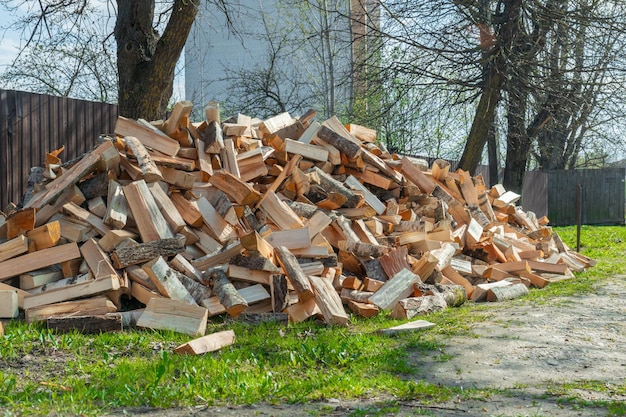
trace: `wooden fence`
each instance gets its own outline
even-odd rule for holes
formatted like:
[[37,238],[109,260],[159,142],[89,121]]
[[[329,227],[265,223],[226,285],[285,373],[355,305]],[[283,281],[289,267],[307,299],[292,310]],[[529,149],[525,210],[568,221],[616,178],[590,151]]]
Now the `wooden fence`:
[[99,135],[113,132],[118,113],[116,105],[10,90],[0,90],[0,209],[4,209],[10,202],[19,203],[27,187],[27,181],[31,167],[42,165],[46,153],[65,146],[65,150],[60,156],[65,162],[78,157],[92,149],[97,142]]
[[581,216],[582,224],[590,225],[613,224],[625,224],[625,186],[626,168],[607,168],[605,169],[565,170],[543,172],[539,171],[532,171],[525,174],[522,196],[522,205],[524,209],[533,211],[539,216],[547,215],[552,225],[559,226],[576,224],[578,215],[578,190],[581,186]]

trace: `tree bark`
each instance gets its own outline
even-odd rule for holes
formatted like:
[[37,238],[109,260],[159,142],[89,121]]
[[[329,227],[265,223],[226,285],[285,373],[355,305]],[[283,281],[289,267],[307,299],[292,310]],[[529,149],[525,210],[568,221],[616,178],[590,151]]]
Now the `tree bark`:
[[504,7],[501,18],[503,23],[500,27],[497,36],[497,45],[487,64],[484,85],[481,96],[467,141],[458,167],[473,174],[480,163],[483,149],[494,121],[496,108],[501,97],[501,92],[505,81],[508,68],[508,53],[519,29],[519,20],[522,1],[518,0],[503,1]]
[[173,91],[174,70],[198,11],[197,3],[193,1],[174,0],[171,10],[171,14],[163,34],[159,36],[153,25],[155,4],[155,0],[118,0],[118,14],[114,33],[117,44],[117,58],[119,89],[118,105],[120,115],[134,119],[141,118],[149,120],[164,119],[166,107]]

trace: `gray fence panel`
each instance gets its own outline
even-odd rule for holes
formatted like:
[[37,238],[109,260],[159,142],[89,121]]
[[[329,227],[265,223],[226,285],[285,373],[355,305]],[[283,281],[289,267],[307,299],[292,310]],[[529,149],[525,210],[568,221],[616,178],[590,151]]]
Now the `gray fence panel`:
[[113,132],[117,116],[117,106],[109,104],[86,101],[11,90],[0,90],[0,177],[0,209],[4,208],[10,203],[19,203],[26,189],[28,176],[31,167],[42,165],[46,153],[65,146],[65,150],[60,156],[63,161],[69,161],[79,157],[94,147],[100,134]]
[[625,168],[608,168],[606,169],[569,170],[542,172],[528,172],[525,176],[523,191],[522,204],[525,209],[534,211],[538,216],[547,215],[552,225],[559,226],[576,224],[578,220],[578,185],[582,186],[581,220],[583,224],[591,225],[612,224],[625,224],[625,186],[624,181],[626,173]]

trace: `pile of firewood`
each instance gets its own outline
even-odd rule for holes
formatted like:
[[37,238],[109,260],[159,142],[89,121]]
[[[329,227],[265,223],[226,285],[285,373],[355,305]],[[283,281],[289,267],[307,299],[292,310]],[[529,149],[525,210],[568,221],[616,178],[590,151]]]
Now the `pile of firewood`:
[[526,293],[529,286],[542,287],[592,265],[594,261],[568,249],[546,222],[514,205],[520,197],[499,185],[488,188],[481,179],[461,170],[450,172],[448,163],[439,159],[429,168],[425,161],[391,154],[376,142],[376,131],[355,124],[342,125],[336,117],[319,124],[312,110],[298,119],[284,113],[262,121],[242,115],[220,122],[217,104],[209,103],[203,123],[190,123],[190,102],[177,103],[169,120],[150,122],[119,117],[114,137],[103,137],[99,146],[72,164],[62,164],[59,150],[46,155],[43,177],[22,207],[0,217],[0,317],[16,317],[23,309],[26,321],[46,320],[52,328],[100,331],[120,329],[129,306],[136,306],[137,326],[170,329],[192,335],[204,335],[208,316],[248,313],[286,313],[294,323],[315,316],[332,325],[346,325],[349,319],[345,306],[354,314],[368,317],[388,309],[394,318],[408,318],[469,300],[504,300]]

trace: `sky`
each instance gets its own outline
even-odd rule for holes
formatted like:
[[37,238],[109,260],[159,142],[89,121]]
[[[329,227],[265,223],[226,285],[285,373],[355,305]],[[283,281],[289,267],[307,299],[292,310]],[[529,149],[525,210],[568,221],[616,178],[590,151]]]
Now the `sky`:
[[[19,34],[14,31],[10,31],[3,29],[0,33],[0,71],[17,56],[19,43]],[[15,19],[7,11],[0,11],[0,27],[8,26]]]

